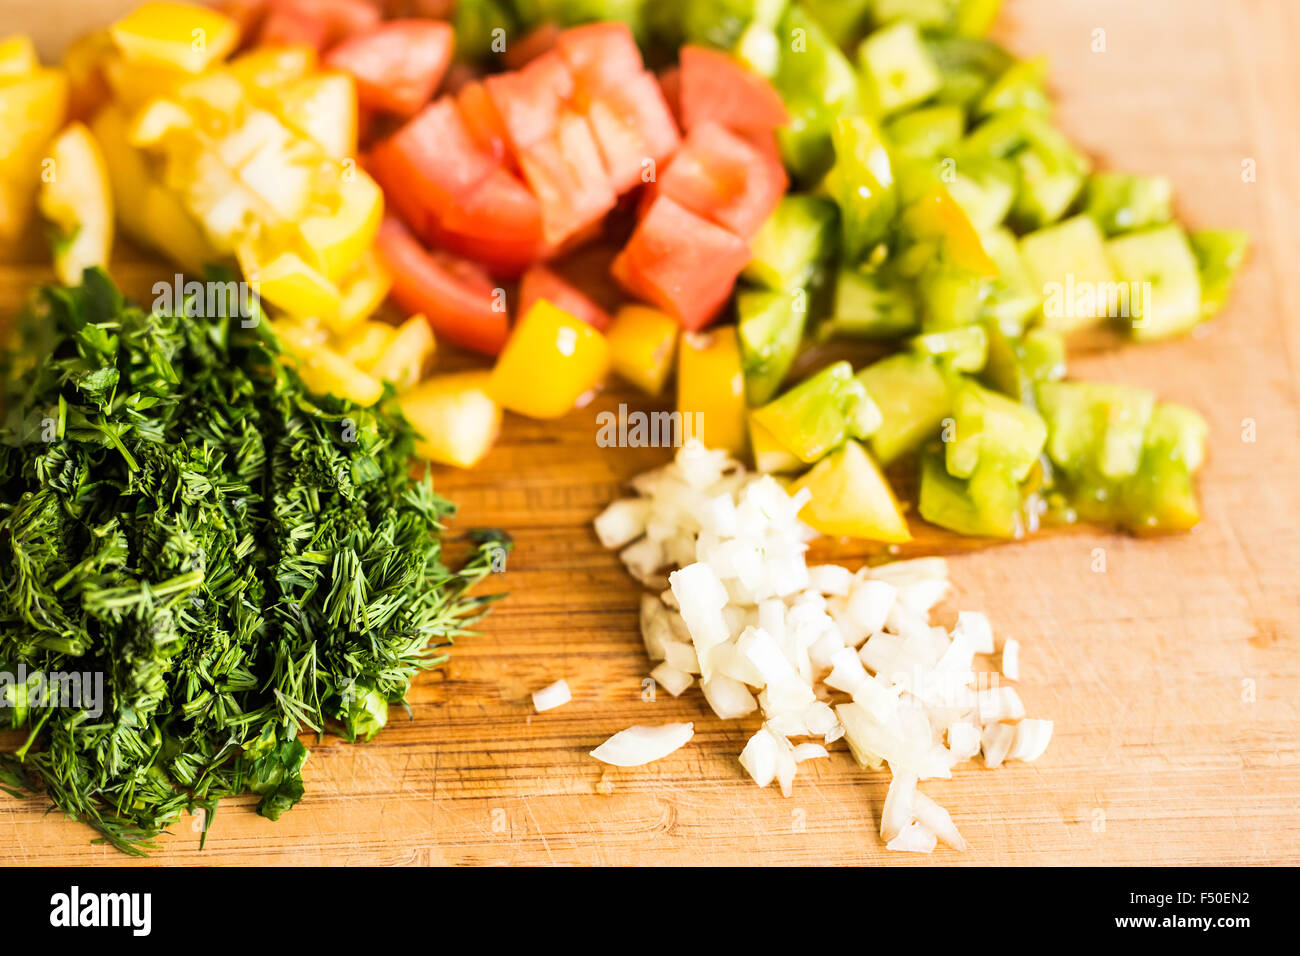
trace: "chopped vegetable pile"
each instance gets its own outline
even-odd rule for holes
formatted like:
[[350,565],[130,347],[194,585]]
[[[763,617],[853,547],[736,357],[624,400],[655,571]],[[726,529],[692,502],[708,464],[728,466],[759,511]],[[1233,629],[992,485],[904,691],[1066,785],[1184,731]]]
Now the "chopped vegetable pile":
[[[946,562],[932,557],[852,571],[836,565],[807,566],[806,542],[817,534],[796,517],[811,493],[803,489],[789,495],[772,477],[748,473],[725,454],[691,441],[679,452],[675,462],[632,480],[638,496],[613,502],[594,522],[603,545],[618,550],[632,575],[656,592],[642,596],[641,629],[655,682],[677,697],[699,679],[704,697],[721,720],[742,719],[761,713],[762,724],[738,758],[759,787],[776,781],[788,797],[801,761],[829,755],[826,746],[843,737],[861,767],[889,766],[892,778],[879,826],[889,849],[930,852],[939,840],[958,850],[966,846],[947,812],[916,789],[918,780],[950,777],[954,766],[980,753],[989,768],[1010,760],[1034,761],[1046,750],[1053,722],[1027,718],[1017,691],[998,679],[1019,680],[1019,642],[1003,641],[1000,671],[977,672],[974,657],[995,652],[993,630],[983,613],[960,611],[950,632],[929,622],[930,611],[948,591]],[[634,727],[618,733],[592,752],[593,757],[616,766],[637,766],[660,758],[690,742],[692,723]],[[677,566],[665,580],[659,572],[666,564]]]
[[[440,534],[452,506],[408,473],[415,436],[388,396],[369,408],[307,391],[263,321],[203,314],[203,304],[189,300],[173,313],[147,312],[126,304],[103,273],[88,269],[79,288],[46,288],[24,316],[4,369],[0,475],[0,715],[30,735],[15,753],[0,755],[0,780],[10,792],[40,787],[62,811],[91,825],[122,851],[140,852],[185,809],[204,808],[208,825],[220,796],[260,793],[259,812],[273,819],[302,799],[306,748],[297,735],[334,728],[351,739],[371,737],[385,725],[390,703],[403,703],[413,675],[444,660],[442,650],[486,609],[486,600],[465,593],[499,562],[510,541],[493,531],[474,534],[475,547],[459,572],[444,566]],[[95,674],[103,694],[68,701],[48,692],[61,675]]]

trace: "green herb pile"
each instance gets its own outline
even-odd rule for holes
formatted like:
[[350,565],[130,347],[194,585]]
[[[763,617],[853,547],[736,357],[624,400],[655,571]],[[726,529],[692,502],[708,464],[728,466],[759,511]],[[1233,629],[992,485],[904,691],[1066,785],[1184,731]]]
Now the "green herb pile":
[[102,714],[92,706],[52,707],[27,693],[31,685],[0,681],[0,718],[30,732],[15,753],[0,755],[0,784],[11,794],[40,788],[66,813],[89,824],[120,850],[139,853],[184,810],[202,808],[209,823],[221,796],[260,793],[259,811],[274,820],[303,796],[304,732],[334,729],[351,739],[372,737],[385,723],[389,704],[403,702],[413,675],[444,660],[441,650],[485,612],[489,598],[467,596],[467,590],[501,562],[510,541],[495,532],[472,532],[473,549],[459,572],[444,567],[439,534],[453,507],[410,473],[414,433],[387,398],[369,409],[309,393],[284,361],[267,323],[229,317],[153,314],[127,304],[104,273],[88,270],[79,288],[43,288],[22,318],[3,367],[4,426],[0,434],[0,673],[103,672]]

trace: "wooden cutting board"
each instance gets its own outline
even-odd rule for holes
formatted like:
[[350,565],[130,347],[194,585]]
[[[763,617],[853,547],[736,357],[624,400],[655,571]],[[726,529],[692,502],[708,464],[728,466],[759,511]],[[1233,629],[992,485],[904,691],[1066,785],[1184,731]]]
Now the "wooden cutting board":
[[[472,472],[439,472],[440,489],[461,504],[461,526],[497,524],[514,532],[518,546],[499,585],[510,591],[477,637],[462,642],[448,667],[415,682],[409,722],[400,714],[372,744],[353,746],[331,738],[315,748],[306,769],[307,799],[275,824],[255,815],[252,798],[225,802],[203,852],[198,849],[199,820],[183,817],[152,861],[161,863],[256,864],[1079,864],[1300,863],[1300,575],[1300,415],[1296,373],[1300,366],[1300,206],[1299,9],[1289,0],[1096,0],[1088,5],[1009,0],[996,33],[1020,55],[1048,53],[1063,127],[1107,167],[1170,174],[1188,223],[1249,229],[1258,247],[1227,312],[1190,339],[1145,347],[1087,347],[1071,361],[1071,375],[1145,384],[1202,410],[1211,425],[1210,455],[1201,481],[1205,520],[1191,535],[1151,541],[1083,530],[975,551],[923,530],[915,550],[951,552],[956,592],[945,609],[986,609],[998,632],[1023,642],[1021,694],[1031,714],[1055,720],[1056,738],[1041,760],[990,771],[973,764],[923,789],[951,811],[972,849],[923,857],[885,853],[875,832],[888,776],[859,770],[843,750],[803,766],[791,798],[753,786],[734,759],[755,726],[714,719],[698,693],[642,700],[646,664],[636,630],[637,587],[592,537],[589,521],[632,474],[666,460],[665,451],[598,448],[595,414],[637,397],[617,389],[556,425],[511,418],[491,458]],[[90,830],[45,811],[43,800],[0,798],[0,864],[126,863],[111,849],[89,846]],[[693,743],[661,762],[631,771],[605,767],[586,755],[604,737],[631,724],[695,720]],[[11,313],[41,269],[0,267],[0,310]],[[543,715],[533,713],[529,693],[563,676],[574,690],[572,703]],[[153,268],[127,262],[120,277],[140,283]],[[868,552],[838,549],[855,566]]]

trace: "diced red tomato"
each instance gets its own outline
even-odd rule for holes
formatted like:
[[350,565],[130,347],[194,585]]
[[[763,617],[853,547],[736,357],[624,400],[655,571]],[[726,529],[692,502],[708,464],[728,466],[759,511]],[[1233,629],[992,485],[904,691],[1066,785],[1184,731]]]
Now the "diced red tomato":
[[657,183],[656,193],[672,199],[685,208],[714,222],[746,240],[751,238],[776,207],[788,186],[788,180],[781,163],[765,156],[751,143],[712,122],[704,122],[692,129]]
[[492,275],[504,278],[518,278],[526,269],[549,256],[553,250],[540,241],[518,241],[507,238],[486,238],[460,234],[447,229],[442,224],[432,221],[425,233],[431,245],[478,263]]
[[583,116],[564,110],[559,116],[554,134],[518,152],[519,163],[525,179],[541,205],[544,238],[547,243],[557,246],[576,233],[602,219],[616,203],[616,197],[589,125]]
[[729,297],[735,281],[750,259],[748,244],[729,231],[689,211],[666,196],[659,196],[650,206],[624,249],[616,259],[610,270],[628,291],[675,315],[687,330],[698,330],[714,319]]
[[617,192],[622,193],[647,180],[646,173],[651,172],[657,177],[660,166],[674,154],[680,145],[680,139],[674,119],[653,76],[645,71],[624,79],[620,85],[611,86],[589,102],[587,115],[611,180]]
[[643,71],[643,61],[634,37],[627,25],[617,22],[601,22],[568,29],[559,34],[555,46],[574,77],[576,106],[581,111],[585,109],[586,102],[613,88],[617,88]]
[[215,5],[217,10],[225,16],[235,21],[239,29],[242,43],[249,41],[259,29],[268,11],[268,0],[222,0]]
[[771,129],[788,124],[789,116],[778,93],[764,77],[740,63],[725,53],[703,47],[688,45],[681,49],[681,115],[683,128],[689,132],[702,122],[711,121],[736,130]]
[[564,61],[556,51],[538,57],[520,70],[487,77],[484,82],[491,100],[501,119],[511,146],[517,154],[554,134],[560,114],[573,95],[573,78]]
[[425,20],[393,20],[385,23],[374,31],[346,40],[331,50],[325,61],[327,66],[349,72],[356,78],[359,100],[362,105],[404,116],[413,115],[430,99],[450,64],[454,42],[454,30],[445,22]]
[[479,147],[466,127],[453,98],[443,97],[430,105],[371,151],[368,166],[396,207],[403,210],[412,227],[424,232],[424,221],[411,219],[407,212],[422,209],[429,215],[441,217],[463,202],[473,189],[499,168],[495,159]]
[[778,139],[774,130],[735,130],[734,132],[752,145],[771,162],[779,166],[783,166]]
[[524,273],[519,290],[519,302],[517,314],[525,315],[536,301],[543,298],[603,333],[611,323],[611,317],[584,293],[544,266],[538,265],[530,268]]
[[370,0],[272,0],[277,5],[295,7],[316,17],[326,24],[329,44],[340,42],[347,38],[367,33],[378,27],[381,19],[381,12],[378,5]]
[[508,45],[503,57],[503,61],[507,69],[514,70],[520,69],[528,63],[555,48],[556,42],[561,32],[559,26],[553,22],[546,22],[535,28],[518,41]]
[[513,164],[508,148],[505,128],[482,82],[475,79],[462,87],[456,95],[456,101],[465,125],[478,146],[500,162],[509,161]]
[[680,127],[681,123],[681,72],[680,67],[673,65],[662,70],[656,75],[663,97],[674,119]]
[[516,176],[503,168],[497,168],[441,217],[441,226],[460,235],[522,243],[540,244],[544,235],[542,209],[539,200]]
[[423,313],[438,336],[461,346],[490,355],[499,353],[508,335],[508,317],[503,300],[491,278],[477,265],[444,252],[425,250],[396,219],[386,217],[378,233],[376,249],[393,276],[392,297],[409,313]]
[[330,41],[329,27],[324,21],[290,5],[278,5],[268,10],[262,22],[258,37],[258,46],[309,46],[322,53]]

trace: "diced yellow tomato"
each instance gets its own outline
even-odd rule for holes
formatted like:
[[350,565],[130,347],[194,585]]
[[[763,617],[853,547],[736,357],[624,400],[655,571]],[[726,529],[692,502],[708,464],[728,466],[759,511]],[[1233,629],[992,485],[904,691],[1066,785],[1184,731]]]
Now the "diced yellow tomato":
[[316,173],[315,164],[307,161],[291,142],[287,145],[269,141],[260,146],[238,169],[239,181],[267,208],[273,225],[276,218],[287,225],[296,222],[306,214],[311,204]]
[[328,347],[317,346],[309,350],[301,351],[296,354],[298,372],[307,388],[316,393],[333,395],[366,407],[373,404],[383,395],[383,383],[362,371]]
[[796,472],[804,467],[802,460],[778,441],[769,430],[757,422],[751,413],[749,420],[749,433],[752,453],[756,469],[764,473],[773,473]]
[[396,331],[382,353],[367,370],[375,378],[392,382],[399,391],[407,390],[418,382],[431,362],[436,346],[432,328],[424,315],[416,314],[407,319]]
[[118,219],[124,230],[137,240],[146,242],[144,208],[146,195],[154,184],[145,157],[131,145],[129,138],[129,125],[125,112],[113,103],[99,111],[90,122],[90,128],[98,143],[105,162],[113,194]]
[[816,530],[831,536],[860,538],[890,543],[902,543],[912,539],[906,521],[890,486],[874,460],[859,442],[848,440],[791,485],[789,491],[792,496],[806,488],[812,496],[799,515],[802,520]]
[[190,75],[180,70],[163,66],[142,65],[129,63],[115,50],[103,59],[102,70],[104,78],[114,101],[128,111],[138,109],[153,98],[171,94]]
[[108,99],[109,90],[104,73],[105,60],[115,49],[107,30],[99,30],[81,36],[70,44],[64,53],[62,65],[67,74],[70,86],[69,111],[70,117],[88,122]]
[[609,365],[609,348],[604,336],[589,325],[542,298],[533,304],[520,320],[506,344],[491,374],[490,390],[496,401],[506,408],[527,416],[542,419],[559,418],[571,410],[582,397],[597,387],[605,378]]
[[322,317],[323,321],[336,332],[340,332],[371,316],[384,301],[392,284],[392,276],[373,251],[367,251],[340,285],[341,299],[338,314],[334,317]]
[[8,182],[0,180],[0,258],[7,259],[12,255],[17,256],[28,238],[27,234],[32,214],[36,189],[35,182],[26,183]]
[[66,116],[68,85],[66,74],[62,70],[42,67],[17,78],[0,78],[0,178],[36,181],[39,177],[39,159],[50,140],[62,126]]
[[711,449],[724,449],[737,456],[743,455],[747,445],[747,416],[743,374],[739,345],[734,326],[722,326],[706,332],[683,334],[679,348],[677,376],[678,410],[691,425],[693,435]]
[[127,134],[130,145],[140,148],[149,148],[162,145],[168,136],[190,133],[194,126],[194,115],[180,103],[169,97],[161,97],[150,101],[136,113],[129,126]]
[[28,35],[15,35],[0,40],[0,78],[20,77],[34,72],[40,65],[33,42]]
[[432,461],[468,468],[480,461],[492,447],[499,432],[502,416],[501,407],[493,398],[490,382],[492,372],[472,371],[439,376],[427,379],[401,395],[399,401],[402,411],[421,437],[416,446],[417,453]]
[[351,362],[367,373],[371,373],[371,368],[384,352],[396,335],[396,330],[389,323],[378,321],[367,321],[359,324],[351,330],[337,339],[336,347],[342,357]]
[[[329,341],[328,331],[321,325],[309,320],[280,319],[271,322],[271,328],[281,343],[294,357],[295,365],[298,356],[310,354],[314,350],[327,346]],[[345,355],[348,360],[353,360]]]
[[338,315],[340,296],[337,286],[306,263],[300,255],[291,251],[282,251],[265,256],[251,241],[239,245],[237,256],[241,270],[262,298],[293,316],[302,317],[324,317]]
[[151,2],[140,6],[110,28],[112,38],[127,60],[135,64],[171,67],[193,74],[201,72],[233,51],[239,40],[239,30],[236,22],[211,9],[175,2]]
[[346,275],[365,251],[371,248],[383,217],[384,205],[382,191],[364,170],[352,169],[341,174],[338,186],[339,207],[328,214],[306,216],[298,222],[298,230],[301,244],[306,250],[314,267],[332,281],[337,281]]
[[657,395],[661,392],[671,369],[681,325],[675,318],[659,310],[639,305],[626,305],[619,310],[606,334],[610,348],[611,368],[623,378],[652,395]]
[[175,87],[174,94],[186,107],[195,112],[208,128],[219,131],[239,121],[246,105],[246,90],[236,77],[227,70],[215,69],[181,81]]
[[82,123],[76,122],[67,127],[51,144],[50,163],[42,180],[38,201],[42,214],[56,229],[53,241],[55,270],[59,280],[68,285],[79,285],[83,269],[94,266],[106,266],[110,257],[113,235],[113,202],[105,162],[94,137]]
[[201,273],[206,265],[220,257],[205,236],[203,230],[174,193],[155,182],[147,190],[141,212],[141,238],[148,244],[190,272]]
[[284,86],[307,75],[316,70],[318,59],[317,51],[311,46],[296,45],[264,47],[234,57],[228,64],[229,71],[246,86],[255,99],[257,91],[277,91]]
[[291,128],[316,143],[328,157],[339,160],[354,156],[357,151],[358,119],[356,85],[352,75],[339,71],[328,71],[291,81],[275,92],[275,99],[267,105]]

